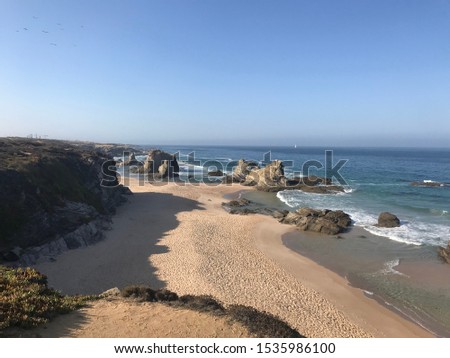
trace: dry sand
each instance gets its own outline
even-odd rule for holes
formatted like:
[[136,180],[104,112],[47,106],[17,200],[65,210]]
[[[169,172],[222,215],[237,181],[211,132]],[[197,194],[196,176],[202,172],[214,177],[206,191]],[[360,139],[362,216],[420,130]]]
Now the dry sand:
[[180,294],[211,294],[226,304],[242,304],[252,306],[279,316],[304,335],[311,337],[404,337],[429,336],[428,332],[396,315],[376,302],[365,297],[360,290],[349,287],[344,279],[309,260],[294,253],[282,245],[280,236],[291,228],[262,215],[243,216],[230,215],[221,208],[223,196],[243,189],[239,186],[182,186],[174,184],[159,186],[148,184],[139,187],[136,182],[132,182],[131,190],[135,193],[128,203],[119,209],[105,240],[94,246],[66,252],[58,257],[56,262],[49,262],[37,265],[37,269],[48,275],[50,285],[67,293],[99,293],[115,286],[122,288],[127,285],[139,283],[148,284],[155,288],[165,287]]
[[94,303],[89,307],[78,310],[67,315],[59,316],[49,324],[34,330],[21,333],[35,337],[50,338],[54,337],[81,338],[121,338],[125,337],[142,338],[154,337],[161,338],[229,338],[252,337],[247,329],[236,323],[230,323],[224,318],[189,310],[170,307],[160,303],[151,303],[147,302],[141,303],[116,299],[114,300],[101,300]]

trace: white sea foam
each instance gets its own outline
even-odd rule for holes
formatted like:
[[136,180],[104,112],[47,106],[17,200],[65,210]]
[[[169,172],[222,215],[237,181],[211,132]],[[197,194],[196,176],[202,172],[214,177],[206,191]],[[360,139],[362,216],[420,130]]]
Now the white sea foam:
[[376,273],[386,275],[390,274],[394,274],[408,277],[408,276],[394,269],[400,264],[400,260],[398,257],[397,259],[390,261],[384,263],[384,268],[379,271]]
[[224,158],[218,157],[220,158],[214,158],[214,160],[222,162],[230,162],[234,160],[230,158]]
[[[306,193],[296,190],[278,192],[277,197],[291,208],[308,207],[319,209],[344,210],[350,215],[354,225],[362,227],[374,235],[385,237],[391,240],[407,244],[416,245],[446,245],[450,235],[450,229],[448,225],[422,221],[414,216],[409,217],[409,219],[402,221],[400,227],[390,228],[385,228],[374,226],[378,220],[378,215],[380,211],[370,212],[366,209],[362,209],[352,198],[353,192],[336,195],[329,195],[310,193]],[[439,215],[448,215],[444,209]]]
[[449,229],[447,226],[437,224],[418,222],[401,222],[401,226],[393,228],[383,228],[370,225],[363,225],[364,228],[371,233],[378,236],[383,236],[395,241],[418,246],[426,244],[431,245],[443,245],[448,241]]

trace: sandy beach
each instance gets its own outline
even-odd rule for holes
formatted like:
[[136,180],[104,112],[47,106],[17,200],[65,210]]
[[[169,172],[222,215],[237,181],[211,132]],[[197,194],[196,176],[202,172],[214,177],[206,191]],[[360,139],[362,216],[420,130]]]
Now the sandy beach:
[[36,265],[37,269],[49,277],[49,285],[66,293],[100,293],[112,287],[122,288],[131,284],[148,284],[155,288],[165,287],[180,294],[211,294],[226,304],[244,304],[277,315],[305,336],[314,337],[429,337],[429,333],[413,323],[402,318],[376,302],[364,296],[362,291],[349,286],[345,279],[290,250],[282,244],[281,236],[293,228],[261,215],[241,216],[227,214],[222,208],[223,196],[246,188],[239,186],[195,186],[138,184],[132,180],[130,188],[134,194],[127,203],[120,207],[113,219],[112,229],[106,233],[106,239],[96,245],[63,253],[53,262],[47,262]]
[[65,338],[121,338],[125,337],[140,338],[154,337],[159,338],[181,338],[185,337],[196,338],[230,338],[253,337],[246,328],[237,323],[231,323],[222,317],[215,317],[209,314],[197,312],[186,309],[175,309],[159,303],[125,301],[121,299],[99,300],[90,306],[68,314],[56,317],[51,323],[33,330],[21,332],[24,336],[48,338],[60,337]]

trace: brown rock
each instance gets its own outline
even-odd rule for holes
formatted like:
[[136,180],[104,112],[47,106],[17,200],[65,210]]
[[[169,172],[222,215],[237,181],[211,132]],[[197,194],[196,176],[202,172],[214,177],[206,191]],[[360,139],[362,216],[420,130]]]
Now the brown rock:
[[160,177],[174,177],[178,176],[179,166],[177,160],[175,156],[166,152],[159,150],[151,150],[148,155],[143,168],[144,173],[148,173],[150,176],[157,175]]
[[275,160],[263,168],[259,169],[253,169],[247,176],[245,180],[244,184],[253,185],[257,185],[258,189],[262,189],[286,187],[286,181],[284,175],[284,168],[283,164],[281,160]]
[[446,263],[450,264],[450,240],[447,245],[447,247],[439,247],[438,250],[438,254]]
[[397,216],[391,213],[387,212],[381,212],[378,218],[378,224],[375,226],[382,227],[390,228],[395,227],[399,227],[400,225],[400,221]]
[[217,171],[212,171],[208,172],[208,176],[222,176],[225,174],[220,170],[215,170]]
[[232,176],[234,181],[237,182],[243,182],[245,181],[247,176],[253,168],[254,169],[258,169],[258,164],[255,162],[251,161],[247,161],[243,159],[239,160],[236,167],[234,168]]
[[337,234],[343,231],[351,225],[351,221],[350,216],[342,211],[320,210],[309,208],[301,208],[294,212],[290,212],[282,218],[281,217],[280,222],[297,226],[301,231],[311,231],[331,235]]
[[119,167],[124,166],[139,166],[137,167],[143,166],[143,163],[137,160],[135,156],[135,154],[133,151],[125,161],[119,163],[118,165]]

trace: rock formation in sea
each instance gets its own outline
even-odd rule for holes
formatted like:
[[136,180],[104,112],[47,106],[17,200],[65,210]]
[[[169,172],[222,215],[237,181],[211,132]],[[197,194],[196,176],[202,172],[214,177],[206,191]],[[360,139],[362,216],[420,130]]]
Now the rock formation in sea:
[[179,170],[179,165],[176,156],[158,149],[154,149],[149,152],[146,160],[143,167],[140,171],[146,174],[148,174],[149,180],[154,179],[168,178],[173,178],[178,176]]
[[450,185],[447,183],[438,182],[429,180],[425,180],[423,181],[414,181],[410,183],[411,186],[422,187],[446,187]]
[[224,177],[222,181],[227,184],[234,183],[240,183],[246,186],[255,186],[257,190],[269,192],[276,192],[284,190],[294,189],[309,192],[323,194],[333,194],[344,191],[343,187],[338,185],[332,185],[331,179],[312,176],[288,179],[285,175],[283,162],[280,160],[273,161],[260,169],[257,162],[247,161],[241,158],[236,165],[232,174]]
[[121,163],[120,162],[120,166],[137,166],[139,167],[144,165],[141,161],[137,160],[134,152],[132,152],[126,160]]
[[283,164],[281,160],[275,160],[269,164],[264,167],[260,169],[255,168],[250,170],[246,176],[243,185],[256,186],[258,190],[270,191],[270,188],[273,188],[286,186],[286,179],[284,175],[284,168]]
[[221,177],[225,174],[220,170],[216,170],[214,171],[210,171],[208,172],[208,176],[219,177]]
[[246,179],[247,175],[249,175],[252,169],[259,169],[258,163],[252,161],[248,161],[243,159],[240,159],[237,164],[233,171],[232,177],[233,181],[240,182],[244,182]]
[[118,179],[114,170],[115,161],[100,152],[92,150],[86,150],[63,141],[5,138],[0,140],[0,206],[0,261],[20,258],[24,264],[31,264],[40,256],[50,256],[68,249],[84,246],[102,239],[104,229],[109,226],[110,218],[116,207],[126,200],[123,195],[131,192],[118,183]]
[[381,227],[389,228],[398,227],[400,226],[400,221],[397,216],[391,213],[387,212],[381,212],[378,218],[378,222],[376,226]]
[[231,214],[247,215],[250,214],[263,214],[272,216],[282,223],[296,226],[299,230],[306,231],[310,231],[330,235],[335,235],[348,229],[352,223],[350,216],[346,213],[340,210],[333,211],[331,210],[318,210],[310,208],[301,208],[295,211],[282,210],[282,211],[265,207],[259,206],[244,198],[233,200],[227,203],[222,203],[222,207]]

